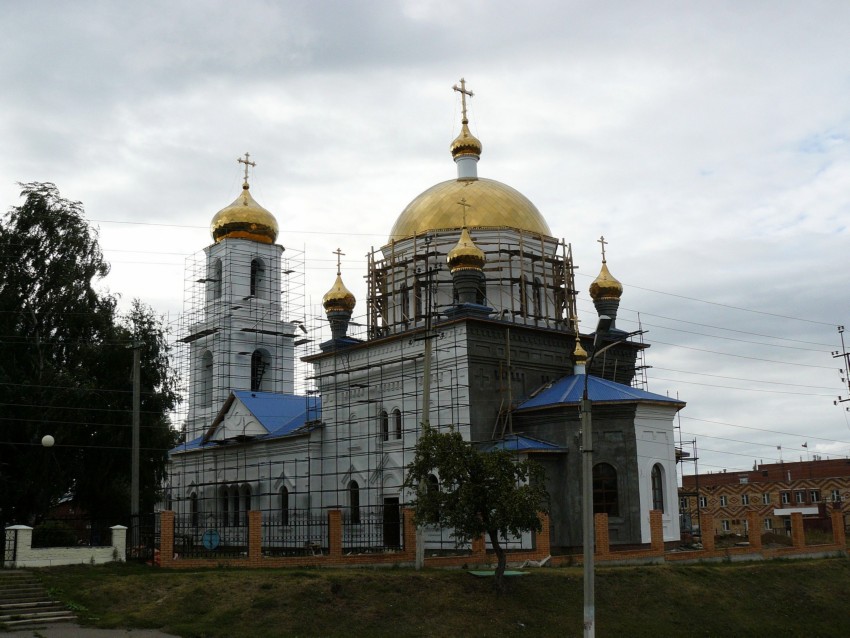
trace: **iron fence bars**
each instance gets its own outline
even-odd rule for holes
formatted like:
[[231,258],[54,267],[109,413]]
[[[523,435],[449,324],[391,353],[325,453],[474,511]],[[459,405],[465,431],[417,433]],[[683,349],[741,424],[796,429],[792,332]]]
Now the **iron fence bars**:
[[359,508],[357,512],[345,511],[342,518],[342,548],[344,553],[372,553],[398,551],[402,549],[404,540],[401,515],[401,511],[398,504],[387,504],[364,508]]
[[154,561],[156,553],[160,546],[161,531],[160,522],[160,517],[158,513],[146,513],[135,517],[131,516],[130,529],[137,528],[138,540],[134,545],[129,537],[126,550],[126,560],[136,560],[150,564]]
[[17,534],[18,530],[14,529],[4,529],[4,545],[2,557],[0,557],[0,567],[5,567],[6,564],[14,564],[16,560]]
[[263,512],[262,530],[263,554],[267,556],[298,556],[327,554],[329,549],[328,519],[327,512],[318,510],[303,510],[291,509],[284,512],[273,513]]
[[213,559],[246,557],[248,552],[248,524],[234,524],[233,520],[214,514],[210,514],[202,518],[194,514],[174,516],[174,552],[178,557],[189,558],[206,558]]
[[67,517],[47,518],[34,525],[32,536],[32,548],[61,547],[90,547],[109,546],[112,542],[112,532],[111,527],[117,523],[122,525],[128,521],[116,521],[115,519],[103,520],[92,519],[88,517]]

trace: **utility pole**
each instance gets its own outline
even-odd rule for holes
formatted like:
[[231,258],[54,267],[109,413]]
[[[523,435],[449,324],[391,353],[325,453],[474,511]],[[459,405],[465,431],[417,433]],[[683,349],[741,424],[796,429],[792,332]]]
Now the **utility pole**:
[[131,476],[131,540],[130,547],[134,549],[140,544],[140,501],[139,497],[140,487],[139,479],[140,469],[140,405],[141,383],[140,375],[141,369],[141,342],[133,341],[133,391],[132,424]]

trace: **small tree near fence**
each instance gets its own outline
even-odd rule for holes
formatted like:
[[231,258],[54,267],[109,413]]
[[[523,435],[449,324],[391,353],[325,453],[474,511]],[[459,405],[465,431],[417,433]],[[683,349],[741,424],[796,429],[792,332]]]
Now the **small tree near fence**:
[[494,584],[500,592],[504,589],[504,574],[506,566],[506,550],[502,542],[509,536],[542,529],[538,513],[548,509],[548,495],[544,486],[544,473],[541,465],[529,460],[519,461],[508,451],[479,452],[453,430],[442,433],[426,425],[416,447],[414,460],[409,464],[404,486],[414,491],[414,519],[417,524],[441,525],[453,529],[453,536],[459,542],[467,542],[486,533],[498,560]]

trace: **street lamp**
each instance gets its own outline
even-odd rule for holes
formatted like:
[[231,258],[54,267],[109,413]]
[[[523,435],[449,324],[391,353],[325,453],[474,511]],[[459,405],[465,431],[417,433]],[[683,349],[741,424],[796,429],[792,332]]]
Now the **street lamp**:
[[588,638],[595,638],[594,541],[592,472],[593,464],[592,451],[592,405],[588,392],[588,380],[592,362],[597,354],[620,342],[615,342],[599,350],[596,347],[600,333],[607,333],[613,322],[612,317],[600,315],[593,341],[593,351],[586,365],[583,393],[580,406],[582,433],[582,522],[583,544],[583,587],[584,595],[583,618],[583,637]]

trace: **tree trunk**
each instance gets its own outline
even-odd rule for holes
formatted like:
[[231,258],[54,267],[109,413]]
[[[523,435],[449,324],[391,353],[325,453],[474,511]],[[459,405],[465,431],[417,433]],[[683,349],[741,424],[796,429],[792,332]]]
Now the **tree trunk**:
[[488,530],[488,534],[494,551],[497,557],[497,566],[495,571],[494,586],[499,593],[505,592],[505,584],[504,575],[506,568],[506,562],[507,558],[505,549],[500,545],[498,537],[498,532],[494,530]]

